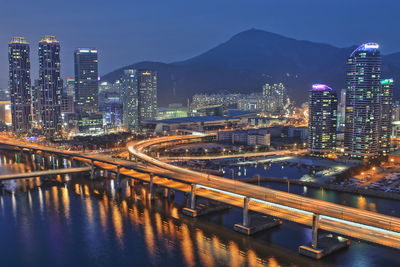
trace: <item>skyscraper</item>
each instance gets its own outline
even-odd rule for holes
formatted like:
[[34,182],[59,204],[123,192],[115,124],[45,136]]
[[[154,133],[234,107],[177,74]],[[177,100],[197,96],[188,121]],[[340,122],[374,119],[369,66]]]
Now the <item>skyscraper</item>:
[[150,70],[137,70],[137,79],[139,99],[138,104],[139,111],[138,116],[138,120],[140,127],[145,120],[152,120],[156,119],[157,115],[157,72]]
[[124,74],[121,80],[122,85],[122,89],[121,96],[122,94],[123,114],[123,124],[127,129],[132,130],[136,130],[138,127],[139,114],[138,105],[139,99],[138,88],[137,71],[132,69],[124,70]]
[[60,43],[56,40],[55,36],[45,35],[39,43],[39,98],[40,103],[39,108],[41,123],[41,127],[44,134],[50,136],[54,136],[54,134],[60,133],[61,127],[61,120],[60,99],[62,87],[62,80],[60,76]]
[[123,120],[124,126],[131,130],[138,130],[145,120],[154,120],[157,116],[157,74],[155,71],[147,70],[134,70],[130,69],[125,71],[122,80],[123,113]]
[[335,151],[336,144],[337,111],[338,102],[336,93],[331,88],[326,85],[320,84],[315,84],[310,91],[309,106],[309,149],[312,154],[327,154]]
[[379,45],[375,43],[367,43],[358,47],[350,56],[347,63],[348,68],[347,75],[345,127],[344,147],[345,155],[355,158],[365,159],[377,156],[379,151],[379,135],[380,105],[379,101],[381,68],[381,58],[379,50]]
[[74,51],[75,74],[75,98],[77,106],[77,111],[80,113],[94,113],[98,112],[98,95],[99,91],[98,74],[98,53],[96,49],[90,48],[79,48]]
[[28,133],[31,129],[32,118],[31,99],[31,88],[30,65],[30,50],[28,42],[26,41],[24,37],[14,37],[9,44],[9,83],[11,102],[12,125],[15,133]]
[[390,146],[390,140],[392,128],[392,121],[393,99],[393,79],[385,79],[380,81],[381,88],[379,98],[380,106],[381,110],[381,114],[379,122],[380,140],[379,139],[380,144],[379,149],[382,154],[385,155],[389,152]]

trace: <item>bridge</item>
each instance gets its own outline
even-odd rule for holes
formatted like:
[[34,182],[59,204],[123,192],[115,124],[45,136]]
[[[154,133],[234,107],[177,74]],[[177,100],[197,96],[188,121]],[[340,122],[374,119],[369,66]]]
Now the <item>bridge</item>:
[[17,173],[2,175],[0,175],[0,181],[3,180],[9,180],[22,179],[38,177],[45,176],[57,175],[66,174],[71,174],[78,173],[87,172],[91,171],[92,167],[76,167],[78,168],[73,168],[57,169],[51,170],[39,171],[23,173]]
[[128,151],[142,163],[110,158],[105,156],[84,154],[51,148],[0,137],[0,144],[30,150],[43,151],[77,159],[91,164],[91,169],[95,165],[99,168],[117,173],[117,176],[123,175],[134,179],[143,181],[149,184],[149,196],[153,198],[156,187],[184,192],[190,195],[191,202],[185,213],[193,215],[191,216],[201,215],[202,211],[196,204],[196,199],[200,197],[243,209],[243,222],[236,225],[236,229],[242,232],[251,233],[253,228],[249,216],[250,211],[260,214],[267,215],[274,219],[266,225],[276,225],[276,218],[290,221],[313,228],[312,242],[310,246],[301,246],[299,249],[301,253],[317,258],[329,253],[329,249],[321,249],[318,234],[319,229],[329,232],[370,242],[394,248],[400,249],[400,218],[385,215],[374,212],[358,209],[275,190],[221,177],[198,172],[165,163],[146,154],[152,146],[175,142],[179,143],[199,140],[209,136],[167,136],[128,143]]

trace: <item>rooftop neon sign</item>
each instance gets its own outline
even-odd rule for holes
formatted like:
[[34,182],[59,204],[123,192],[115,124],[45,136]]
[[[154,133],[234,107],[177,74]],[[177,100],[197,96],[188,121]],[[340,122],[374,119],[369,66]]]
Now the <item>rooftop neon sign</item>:
[[322,91],[331,90],[333,89],[328,86],[324,84],[315,84],[312,86],[312,90],[315,91]]

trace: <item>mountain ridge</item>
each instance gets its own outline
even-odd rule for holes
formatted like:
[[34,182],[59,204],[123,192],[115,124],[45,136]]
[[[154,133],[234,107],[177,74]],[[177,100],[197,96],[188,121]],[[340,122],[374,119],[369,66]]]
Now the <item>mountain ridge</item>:
[[[185,60],[169,63],[146,61],[140,62],[120,68],[103,76],[102,80],[113,82],[118,79],[126,68],[147,68],[156,70],[159,74],[159,89],[158,96],[160,105],[179,102],[183,103],[195,93],[213,93],[219,91],[225,91],[243,93],[261,91],[262,84],[282,82],[287,86],[290,97],[294,99],[297,105],[307,101],[308,91],[313,83],[326,83],[338,91],[344,87],[345,83],[346,59],[357,46],[353,46],[345,48],[340,48],[327,44],[295,39],[274,33],[256,29],[251,29],[239,33],[233,36],[228,40],[196,56]],[[400,52],[383,56],[383,73],[382,78],[390,77],[395,78],[400,75]]]

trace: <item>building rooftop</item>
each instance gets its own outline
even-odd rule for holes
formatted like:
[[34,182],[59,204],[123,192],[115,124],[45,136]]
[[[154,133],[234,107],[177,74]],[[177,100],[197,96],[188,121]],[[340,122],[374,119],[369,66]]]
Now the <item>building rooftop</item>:
[[24,37],[16,36],[18,37],[13,37],[11,41],[10,40],[10,44],[28,44],[28,43]]
[[375,43],[367,43],[360,45],[357,49],[352,52],[351,56],[353,56],[355,52],[368,52],[375,51],[379,49],[379,44]]
[[383,79],[385,80],[381,80],[380,83],[382,85],[390,85],[394,83],[394,80],[392,79]]
[[215,121],[231,120],[236,118],[225,116],[200,116],[196,117],[189,117],[175,118],[160,120],[150,120],[146,122],[155,123],[176,124],[181,123],[200,122]]
[[314,84],[312,87],[312,91],[330,91],[333,89],[328,86],[324,84]]
[[228,116],[232,117],[236,117],[252,115],[256,115],[258,113],[253,111],[248,111],[236,109],[229,109],[227,110]]

